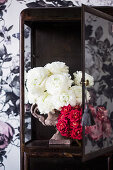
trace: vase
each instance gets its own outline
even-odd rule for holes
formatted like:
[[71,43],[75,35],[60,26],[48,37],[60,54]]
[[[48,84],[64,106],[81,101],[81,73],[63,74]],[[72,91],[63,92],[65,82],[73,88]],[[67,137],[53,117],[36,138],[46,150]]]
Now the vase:
[[[38,106],[35,104],[31,106],[31,111],[32,115],[36,118],[45,126],[55,126],[56,128],[56,123],[58,122],[58,115],[61,113],[57,110],[53,110],[52,112],[49,112],[47,118],[44,117],[44,115],[41,115],[38,109]],[[68,138],[62,136],[58,130],[56,129],[56,133],[53,135],[49,141],[49,144],[66,144],[70,145],[72,142],[72,140]]]
[[72,141],[71,139],[67,139],[67,138],[62,136],[58,130],[56,132],[49,141],[49,144],[55,144],[59,145],[57,144],[61,145],[64,144],[62,145],[66,144],[64,145],[69,145],[73,142]]

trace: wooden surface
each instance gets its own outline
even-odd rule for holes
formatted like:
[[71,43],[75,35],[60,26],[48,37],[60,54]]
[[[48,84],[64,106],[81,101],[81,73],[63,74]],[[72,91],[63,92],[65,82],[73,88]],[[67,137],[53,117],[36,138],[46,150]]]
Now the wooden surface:
[[[57,170],[112,170],[112,169],[108,169],[108,165],[107,158],[105,157],[100,157],[83,163],[81,161],[79,158],[55,158],[57,159],[51,158],[39,158],[41,159],[34,158],[30,158],[30,162],[29,169],[27,170],[46,170],[44,169],[50,170],[54,170],[52,169]],[[112,164],[111,167],[112,168]]]
[[81,157],[82,155],[81,147],[80,147],[75,143],[74,143],[70,145],[66,144],[68,145],[49,145],[49,141],[47,140],[39,141],[41,140],[36,140],[28,142],[25,146],[24,151],[30,155],[34,156],[43,157],[70,157],[76,156]]

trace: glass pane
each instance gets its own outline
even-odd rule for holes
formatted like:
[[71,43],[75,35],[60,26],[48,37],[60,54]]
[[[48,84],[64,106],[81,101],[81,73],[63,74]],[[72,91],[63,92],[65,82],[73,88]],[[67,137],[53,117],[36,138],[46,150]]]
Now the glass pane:
[[24,95],[25,99],[24,101],[25,103],[25,134],[24,132],[25,136],[25,142],[29,141],[30,139],[31,141],[31,117],[30,108],[30,104],[28,102],[27,92],[26,81],[26,73],[27,73],[30,68],[31,70],[31,28],[26,25],[24,25],[24,65],[25,69],[24,67],[25,74],[24,72],[25,79],[24,77],[25,85],[25,90],[24,88],[25,94],[24,92],[25,96]]
[[[85,130],[86,135],[85,136],[85,154],[86,154],[103,149],[107,148],[113,145],[113,70],[113,22],[107,20],[96,16],[91,14],[87,12],[85,12],[85,72],[90,75],[93,76],[91,77],[87,77],[87,75],[85,75],[85,80],[88,86],[86,86],[86,90],[84,91],[88,91],[90,95],[90,100],[88,99],[89,95],[86,95],[85,102],[85,106],[93,118],[95,123],[95,125],[86,127]],[[92,78],[93,77],[94,81],[94,83]],[[88,83],[87,79],[89,79]]]

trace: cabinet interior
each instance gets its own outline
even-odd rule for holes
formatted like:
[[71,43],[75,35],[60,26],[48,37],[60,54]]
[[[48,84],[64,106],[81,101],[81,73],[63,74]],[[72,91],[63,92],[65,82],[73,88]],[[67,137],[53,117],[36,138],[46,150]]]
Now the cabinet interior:
[[[68,67],[69,65],[69,68],[71,76],[73,76],[73,73],[78,70],[81,70],[81,20],[73,21],[69,20],[71,21],[60,21],[54,22],[56,21],[48,22],[39,22],[27,23],[27,25],[29,25],[31,29],[31,68],[36,67],[40,67],[52,62],[56,61],[60,61],[65,62]],[[32,117],[31,124],[31,134],[33,140],[48,140],[52,137],[55,132],[55,127],[51,126],[43,126],[36,118]]]

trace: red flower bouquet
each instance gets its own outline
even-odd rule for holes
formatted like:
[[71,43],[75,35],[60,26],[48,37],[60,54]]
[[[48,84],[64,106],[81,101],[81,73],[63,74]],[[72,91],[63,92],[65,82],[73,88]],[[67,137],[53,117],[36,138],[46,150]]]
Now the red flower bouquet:
[[82,114],[82,110],[81,106],[77,105],[78,106],[73,107],[70,105],[62,107],[61,112],[60,110],[60,114],[58,118],[58,123],[56,125],[57,128],[61,134],[61,135],[69,138],[81,140],[82,138],[82,128],[81,124]]

